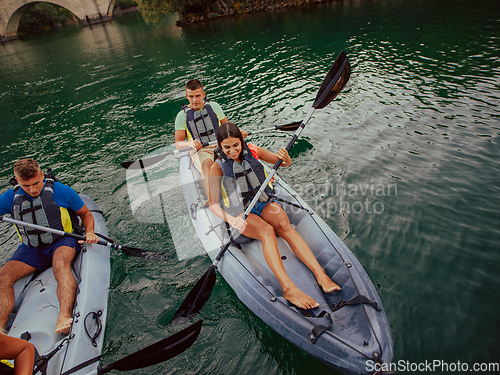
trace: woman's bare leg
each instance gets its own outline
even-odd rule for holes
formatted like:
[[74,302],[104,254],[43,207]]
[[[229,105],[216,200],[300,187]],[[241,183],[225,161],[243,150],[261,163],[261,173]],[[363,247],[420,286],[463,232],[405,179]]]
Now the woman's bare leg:
[[275,232],[287,242],[294,253],[314,274],[318,283],[326,293],[341,290],[340,286],[333,282],[318,262],[308,245],[292,226],[289,221],[288,217],[279,204],[275,203],[269,203],[264,209],[262,213],[262,219],[269,223],[274,228]]
[[282,287],[284,298],[296,306],[305,309],[316,308],[320,305],[306,294],[301,291],[293,282],[286,273],[278,248],[275,233],[273,227],[266,222],[260,217],[251,213],[247,218],[247,226],[243,233],[247,237],[261,240],[262,242],[264,256],[268,265]]

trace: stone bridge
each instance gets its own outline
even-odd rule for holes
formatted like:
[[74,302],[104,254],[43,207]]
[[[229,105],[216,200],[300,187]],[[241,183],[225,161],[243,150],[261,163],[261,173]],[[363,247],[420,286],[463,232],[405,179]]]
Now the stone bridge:
[[[109,19],[112,13],[115,0],[52,0],[47,2],[61,6],[72,12],[85,25],[104,21]],[[0,41],[3,41],[17,38],[17,33],[19,21],[26,10],[35,3],[41,1],[33,0],[0,0]]]

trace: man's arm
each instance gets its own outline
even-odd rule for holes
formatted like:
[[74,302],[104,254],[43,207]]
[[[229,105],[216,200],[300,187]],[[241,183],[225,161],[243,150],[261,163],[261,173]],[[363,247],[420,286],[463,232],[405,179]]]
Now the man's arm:
[[12,213],[11,212],[14,196],[14,194],[13,189],[10,189],[0,195],[0,215],[8,214]]
[[[92,213],[91,212],[85,204],[80,210],[75,212],[81,217],[83,225],[85,228],[85,232],[86,242],[90,244],[98,242],[99,238],[97,236],[94,232],[94,227],[95,225]],[[83,241],[79,242],[83,244]]]
[[176,149],[182,149],[191,147],[198,150],[202,148],[201,142],[197,141],[198,140],[192,141],[186,141],[187,136],[186,131],[186,121],[187,121],[185,112],[182,109],[177,115],[175,121],[175,132],[174,134]]
[[187,141],[185,140],[186,136],[186,131],[184,130],[176,130],[175,133],[175,141],[176,149],[191,148],[198,150],[202,148],[202,143],[197,140],[191,141]]

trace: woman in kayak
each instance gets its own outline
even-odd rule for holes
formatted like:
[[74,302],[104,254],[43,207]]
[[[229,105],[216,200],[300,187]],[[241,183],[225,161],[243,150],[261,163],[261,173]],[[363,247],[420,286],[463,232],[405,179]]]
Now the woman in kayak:
[[319,304],[299,289],[287,275],[279,252],[276,235],[284,239],[298,258],[313,272],[320,287],[327,293],[340,290],[340,287],[331,280],[317,261],[307,244],[291,225],[287,215],[278,203],[271,201],[272,185],[267,186],[245,221],[242,217],[243,212],[255,195],[266,177],[264,169],[258,159],[274,164],[281,158],[281,166],[291,166],[291,158],[283,147],[276,154],[252,144],[246,144],[238,127],[229,121],[219,127],[217,135],[218,146],[215,161],[210,170],[210,207],[211,211],[245,236],[262,241],[262,245],[266,261],[282,288],[284,298],[296,306],[305,309],[317,308]]

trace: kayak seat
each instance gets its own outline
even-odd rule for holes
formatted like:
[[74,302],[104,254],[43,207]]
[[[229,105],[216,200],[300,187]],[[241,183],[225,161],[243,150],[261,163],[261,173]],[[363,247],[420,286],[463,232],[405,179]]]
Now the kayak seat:
[[[233,239],[232,242],[237,245],[242,245],[250,243],[251,242],[255,240],[243,235],[240,234],[240,235]],[[230,227],[228,223],[226,222],[224,222],[226,226],[226,231],[227,237],[229,240],[230,236]]]
[[255,239],[250,238],[243,235],[241,235],[232,241],[240,245],[247,244],[255,240]]

